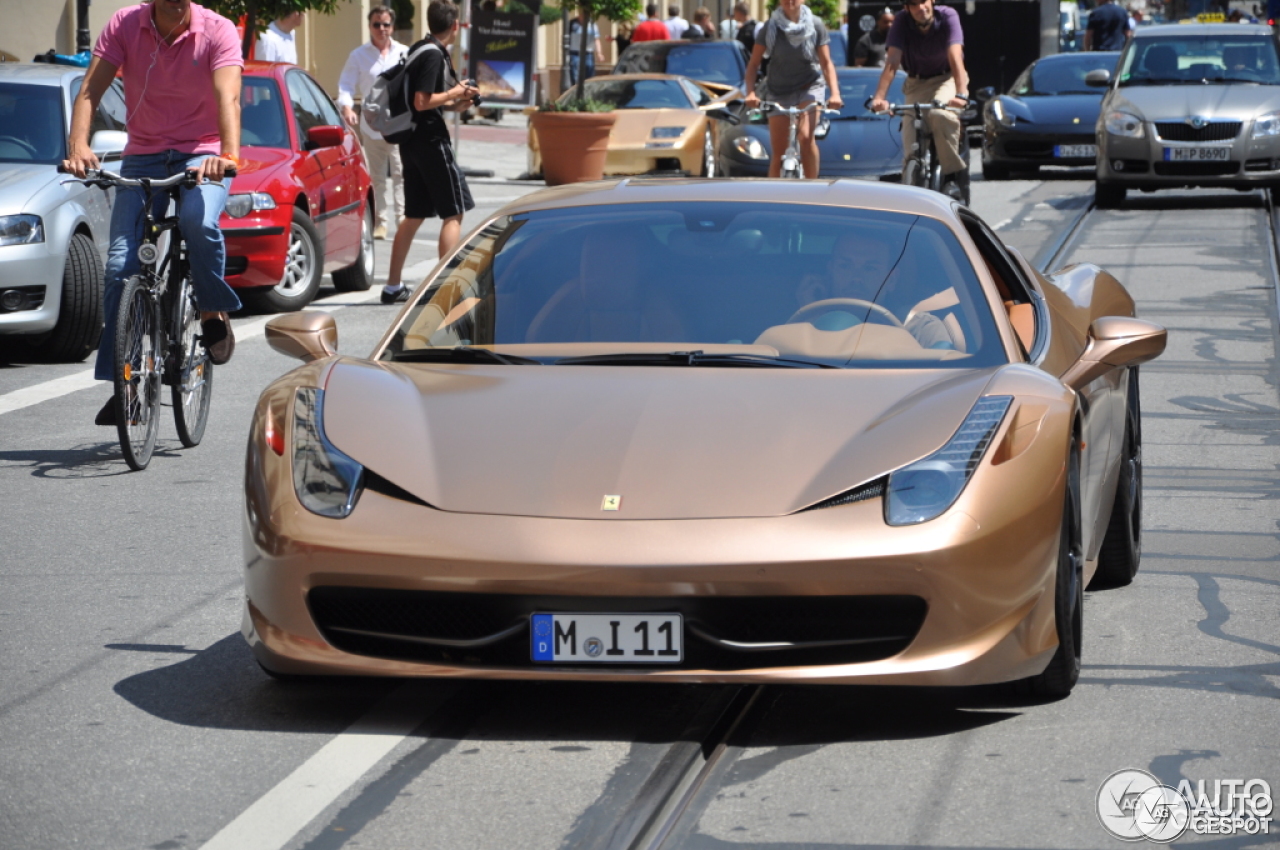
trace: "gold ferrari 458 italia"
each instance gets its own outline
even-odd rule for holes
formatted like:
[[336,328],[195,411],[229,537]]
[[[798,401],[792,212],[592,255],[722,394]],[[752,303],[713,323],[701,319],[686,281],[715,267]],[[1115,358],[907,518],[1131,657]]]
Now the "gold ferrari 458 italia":
[[969,210],[934,192],[852,180],[722,181],[636,179],[553,188],[522,198],[483,222],[417,291],[367,358],[336,355],[334,320],[321,312],[284,315],[267,324],[270,344],[305,361],[262,393],[249,440],[245,483],[246,637],[262,667],[273,673],[631,681],[859,683],[949,685],[1013,682],[1035,694],[1066,695],[1080,675],[1083,587],[1128,584],[1141,555],[1142,453],[1137,366],[1164,351],[1166,330],[1136,317],[1130,294],[1106,271],[1081,263],[1042,277]]
[[[682,76],[659,74],[613,74],[587,79],[584,83],[586,99],[609,104],[617,114],[609,139],[604,172],[605,176],[626,176],[656,173],[709,177],[715,176],[721,122],[739,123],[737,112],[745,97],[735,87],[708,82],[698,82]],[[542,167],[537,133],[529,126],[529,175],[542,176]],[[559,99],[564,104],[575,98],[576,92],[573,88]]]

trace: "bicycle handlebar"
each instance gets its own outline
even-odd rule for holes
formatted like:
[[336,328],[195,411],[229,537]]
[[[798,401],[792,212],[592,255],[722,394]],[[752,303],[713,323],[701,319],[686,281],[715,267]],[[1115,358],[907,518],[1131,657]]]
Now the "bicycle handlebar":
[[[147,185],[154,189],[165,189],[190,182],[190,185],[195,185],[194,181],[195,169],[184,171],[166,178],[150,178],[138,179],[126,178],[117,173],[101,169],[86,169],[86,176],[82,178],[73,177],[72,179],[85,184],[105,188],[109,186],[126,187],[140,187]],[[237,174],[235,166],[224,170],[224,176],[233,177]],[[73,174],[60,164],[56,168],[57,172],[63,174]]]
[[[916,112],[925,113],[938,109],[952,112],[958,115],[963,115],[967,107],[955,107],[936,101],[930,103],[900,104],[887,103],[887,114],[893,116],[900,112]],[[870,109],[875,97],[868,97],[864,102],[864,108]]]
[[827,109],[825,103],[814,101],[808,103],[802,107],[785,107],[773,101],[761,101],[759,107],[750,111],[751,117],[768,113],[778,113],[791,116],[800,115],[819,108],[823,114],[834,115],[839,115],[841,110]]

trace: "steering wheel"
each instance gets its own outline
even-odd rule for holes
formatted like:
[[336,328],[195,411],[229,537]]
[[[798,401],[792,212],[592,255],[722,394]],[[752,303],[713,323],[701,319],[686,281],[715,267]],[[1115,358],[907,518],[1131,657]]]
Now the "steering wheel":
[[17,137],[5,135],[0,135],[0,144],[10,143],[21,148],[26,150],[32,157],[37,157],[37,152],[35,147],[25,140]]
[[904,324],[890,311],[881,305],[865,300],[849,298],[833,298],[814,302],[802,307],[788,319],[787,324],[795,323],[808,320],[813,316],[835,311],[843,307],[853,306],[865,308],[894,327],[905,328]]

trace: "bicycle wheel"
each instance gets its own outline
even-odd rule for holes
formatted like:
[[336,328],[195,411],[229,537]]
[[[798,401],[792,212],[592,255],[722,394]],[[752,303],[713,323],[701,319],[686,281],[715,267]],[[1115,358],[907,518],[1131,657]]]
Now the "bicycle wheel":
[[921,161],[917,158],[913,157],[907,161],[902,172],[901,183],[905,185],[920,187],[924,187],[925,183],[924,178],[924,171]]
[[136,471],[145,469],[153,452],[158,429],[161,386],[159,364],[160,352],[158,309],[144,277],[134,276],[125,281],[116,319],[114,361],[114,399],[118,433],[124,457],[129,467]]
[[802,175],[798,157],[793,156],[789,154],[785,154],[782,162],[781,177],[787,179],[800,179]]
[[199,342],[200,318],[190,277],[184,275],[174,299],[171,329],[173,336],[171,343],[173,375],[171,383],[172,403],[178,436],[184,447],[191,448],[199,444],[205,429],[212,392],[213,366],[206,348]]

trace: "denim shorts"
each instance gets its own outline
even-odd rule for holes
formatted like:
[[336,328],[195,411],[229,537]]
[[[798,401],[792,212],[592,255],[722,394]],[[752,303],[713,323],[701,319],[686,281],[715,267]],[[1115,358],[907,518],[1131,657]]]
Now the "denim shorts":
[[812,84],[809,88],[783,94],[774,92],[766,88],[766,95],[764,99],[775,102],[784,107],[791,107],[800,106],[809,102],[825,102],[827,95],[827,87],[821,80]]

